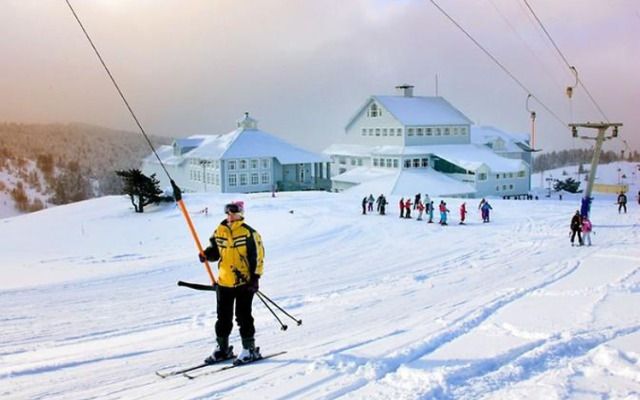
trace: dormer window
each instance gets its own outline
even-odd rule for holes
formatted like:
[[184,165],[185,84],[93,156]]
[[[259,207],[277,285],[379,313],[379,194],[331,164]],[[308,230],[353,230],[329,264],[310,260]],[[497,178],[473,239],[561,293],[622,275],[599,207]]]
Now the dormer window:
[[373,103],[369,108],[367,115],[368,117],[373,118],[381,116],[381,109],[376,105],[378,104]]
[[500,138],[495,138],[492,144],[492,148],[495,150],[504,150],[505,148],[505,141]]

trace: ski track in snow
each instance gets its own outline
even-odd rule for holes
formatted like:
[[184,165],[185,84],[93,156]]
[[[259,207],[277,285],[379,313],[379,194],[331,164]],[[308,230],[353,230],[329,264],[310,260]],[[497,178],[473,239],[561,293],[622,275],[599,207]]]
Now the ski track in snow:
[[[567,203],[565,213],[550,216],[544,203],[526,202],[528,212],[523,218],[514,202],[498,202],[491,224],[479,224],[470,210],[468,226],[442,226],[398,218],[394,214],[357,216],[358,208],[343,208],[344,198],[306,195],[304,203],[291,197],[271,205],[266,198],[254,212],[279,213],[276,221],[263,214],[248,222],[262,233],[267,247],[266,272],[261,284],[266,294],[304,322],[301,327],[283,317],[289,328],[285,334],[259,302],[254,302],[259,344],[265,353],[287,348],[287,354],[240,369],[189,381],[179,377],[159,381],[152,371],[197,363],[212,349],[215,302],[210,293],[189,291],[175,286],[177,280],[203,281],[202,267],[193,262],[195,251],[189,248],[183,260],[157,262],[155,268],[72,282],[0,291],[3,310],[0,338],[0,396],[9,399],[63,399],[67,398],[134,399],[164,398],[199,399],[251,398],[278,399],[416,399],[505,398],[542,380],[561,382],[546,389],[564,399],[579,392],[580,374],[573,368],[603,375],[614,371],[629,382],[627,393],[634,394],[634,381],[640,386],[639,354],[618,350],[612,343],[640,336],[640,316],[636,313],[623,320],[608,315],[612,303],[636,298],[640,291],[640,252],[634,250],[640,238],[636,222],[630,225],[620,216],[595,209],[609,218],[607,226],[595,226],[594,247],[569,248],[567,217],[575,206]],[[567,326],[543,328],[521,326],[507,317],[532,302],[556,298],[561,302],[584,298],[582,312],[568,316]],[[49,261],[85,264],[148,263],[154,255],[123,251],[108,255],[71,256]],[[464,349],[464,341],[485,335],[495,335],[513,343],[482,357],[439,356]],[[574,282],[589,281],[586,272],[601,260],[610,268],[614,259],[619,267],[609,271],[608,280],[582,286]],[[154,215],[183,229],[173,209]],[[194,219],[199,231],[211,231],[218,220]],[[625,228],[622,238],[615,231]],[[275,221],[287,225],[284,231]]]

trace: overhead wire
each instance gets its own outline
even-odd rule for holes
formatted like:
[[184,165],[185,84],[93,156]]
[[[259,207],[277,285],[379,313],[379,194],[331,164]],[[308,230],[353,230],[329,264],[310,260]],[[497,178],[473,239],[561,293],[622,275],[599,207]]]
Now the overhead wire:
[[[571,65],[560,49],[555,42],[548,31],[527,0],[523,0],[523,1],[534,17],[548,38],[567,66],[568,67],[575,70],[575,67]],[[578,76],[577,73],[575,75],[579,84],[585,91],[592,102],[608,123],[609,119],[589,91],[586,86]]]
[[[546,38],[546,36],[527,8],[519,1],[516,1],[515,4],[517,4],[523,15],[529,23],[533,29],[539,37],[541,42],[550,50],[550,54],[554,55],[552,59],[556,62],[558,67],[565,69],[565,65],[563,60],[558,56],[557,52],[553,51],[553,47]],[[563,86],[562,84],[559,86]]]
[[[65,0],[75,19],[79,25],[113,84],[142,134],[169,179],[174,192],[174,197],[187,223],[193,238],[200,253],[204,255],[204,252],[188,212],[182,198],[181,190],[176,184],[169,173],[161,159],[157,153],[143,127],[119,86],[104,60],[74,9],[69,0]],[[216,285],[216,280],[212,272],[207,259],[204,263],[213,287]]]
[[568,126],[560,117],[529,89],[512,73],[494,56],[485,48],[469,33],[452,17],[442,8],[434,0],[430,0],[431,3],[460,30],[481,50],[495,63],[515,82],[528,94],[532,94],[530,95],[565,128],[568,129]]
[[78,16],[69,1],[70,0],[65,0],[72,13],[101,63],[124,103],[131,115],[153,152],[170,181],[172,179],[164,164],[155,150],[149,138],[134,112],[115,79],[98,50]]
[[[495,3],[494,0],[488,0],[492,6],[499,14],[510,29],[511,31],[526,48],[531,55],[535,59],[546,74],[550,78],[560,87],[563,86],[551,72],[547,67],[542,61],[538,55],[522,36],[509,20],[509,19]],[[527,12],[526,16],[530,18]],[[517,3],[519,5],[521,4]]]

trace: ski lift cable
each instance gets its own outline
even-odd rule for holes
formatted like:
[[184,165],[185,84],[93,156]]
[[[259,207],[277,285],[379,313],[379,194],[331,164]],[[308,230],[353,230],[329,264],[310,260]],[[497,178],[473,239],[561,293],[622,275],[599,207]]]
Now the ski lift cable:
[[[551,51],[552,59],[554,62],[554,67],[558,67],[565,71],[565,65],[563,60],[558,55],[554,50],[552,46],[547,39],[544,33],[537,22],[533,18],[528,10],[518,1],[515,1],[519,9],[522,13],[538,36],[542,43]],[[557,82],[559,86],[563,87],[564,85]]]
[[[132,108],[123,93],[100,53],[71,4],[69,0],[65,0],[66,3],[90,44],[110,79],[135,122],[170,181],[174,193],[174,197],[185,218],[193,238],[200,253],[203,254],[204,252],[191,220],[184,204],[180,188],[176,185],[161,159],[154,148],[149,138]],[[207,261],[205,260],[205,266],[213,286],[216,285],[216,280]]]
[[[555,82],[555,84],[561,87],[563,86],[547,67],[540,58],[537,53],[522,36],[509,20],[507,17],[495,3],[494,0],[488,0],[496,11],[498,12],[504,21],[509,27],[512,32],[524,46],[537,62],[549,78]],[[533,20],[531,22],[535,29],[539,29],[537,25],[533,25]],[[529,13],[525,13],[525,16],[530,19]],[[517,4],[520,5],[519,1]]]
[[459,29],[481,50],[495,63],[514,81],[527,93],[531,95],[535,100],[561,124],[565,129],[569,129],[567,124],[543,102],[536,96],[501,63],[473,37],[452,17],[433,0],[429,1]]
[[589,91],[586,86],[578,76],[577,72],[574,66],[572,66],[559,48],[542,22],[530,5],[527,0],[523,0],[523,1],[538,23],[545,33],[548,38],[567,66],[575,75],[576,79],[578,83],[585,91],[590,99],[607,122],[609,122],[609,119]]

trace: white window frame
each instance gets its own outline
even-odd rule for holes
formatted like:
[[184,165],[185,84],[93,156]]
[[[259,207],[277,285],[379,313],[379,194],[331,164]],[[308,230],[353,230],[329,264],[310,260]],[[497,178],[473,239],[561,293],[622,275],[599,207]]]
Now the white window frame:
[[236,187],[237,185],[237,175],[235,174],[228,174],[228,186],[231,187]]
[[368,110],[367,115],[370,118],[376,118],[381,116],[381,110],[379,106],[375,103],[372,103]]

